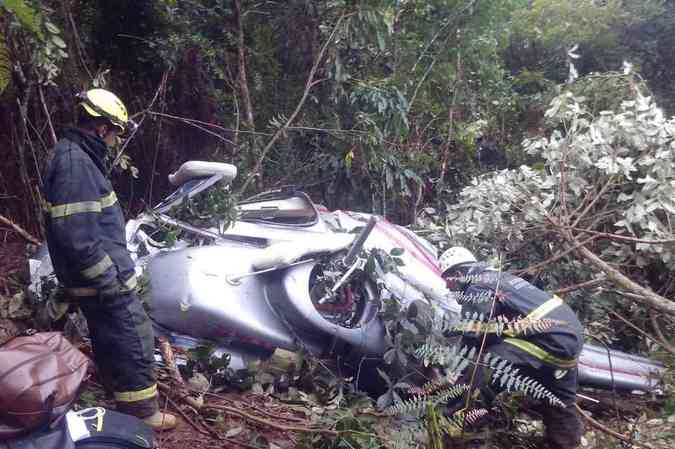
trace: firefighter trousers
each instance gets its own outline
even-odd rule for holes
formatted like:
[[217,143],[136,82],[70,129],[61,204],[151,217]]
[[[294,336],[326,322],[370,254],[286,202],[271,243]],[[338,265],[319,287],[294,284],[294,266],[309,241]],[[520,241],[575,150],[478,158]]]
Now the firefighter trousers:
[[[583,433],[583,426],[575,407],[577,386],[577,368],[561,369],[548,366],[532,355],[506,342],[501,342],[486,347],[486,352],[496,355],[511,362],[514,368],[518,368],[520,376],[526,377],[536,380],[564,404],[564,407],[552,405],[544,398],[535,410],[542,414],[542,420],[545,427],[545,439],[550,449],[574,449],[578,447]],[[481,396],[488,404],[503,390],[499,387],[499,379],[492,383],[492,373],[488,368],[477,369],[474,381],[474,387],[480,390]],[[458,383],[468,383],[472,370],[468,367]]]
[[138,297],[133,291],[110,298],[81,298],[79,305],[87,321],[95,360],[101,380],[107,391],[112,391],[119,411],[142,418],[148,417],[158,410],[157,387],[154,371],[154,337],[151,323]]

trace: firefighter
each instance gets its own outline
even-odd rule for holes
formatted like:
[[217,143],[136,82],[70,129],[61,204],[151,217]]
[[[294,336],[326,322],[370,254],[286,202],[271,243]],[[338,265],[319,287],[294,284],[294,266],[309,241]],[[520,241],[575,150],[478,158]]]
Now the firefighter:
[[92,89],[78,95],[80,109],[77,127],[67,129],[51,153],[44,174],[45,221],[48,247],[55,272],[64,295],[79,306],[87,320],[95,359],[99,374],[106,390],[113,393],[119,411],[139,417],[156,430],[170,429],[176,425],[176,417],[159,411],[154,366],[154,339],[152,326],[135,291],[137,281],[133,263],[126,246],[125,225],[123,213],[109,179],[108,152],[120,135],[124,134],[132,124],[128,119],[126,107],[115,94],[103,89]]
[[[482,313],[484,318],[502,316],[511,320],[526,318],[533,320],[550,319],[554,324],[543,332],[514,335],[487,333],[486,351],[509,361],[519,370],[519,374],[536,380],[561,401],[565,407],[542,403],[540,409],[545,427],[545,438],[551,449],[573,449],[579,445],[583,429],[575,407],[577,383],[577,359],[583,346],[583,328],[574,312],[558,297],[542,291],[521,278],[497,271],[483,263],[478,263],[470,251],[462,247],[454,247],[447,250],[440,258],[441,271],[449,289],[457,293],[464,317],[475,312]],[[481,369],[474,381],[483,398],[490,402],[499,391],[499,387],[491,381],[489,371]],[[465,334],[466,343],[480,345],[482,334]]]

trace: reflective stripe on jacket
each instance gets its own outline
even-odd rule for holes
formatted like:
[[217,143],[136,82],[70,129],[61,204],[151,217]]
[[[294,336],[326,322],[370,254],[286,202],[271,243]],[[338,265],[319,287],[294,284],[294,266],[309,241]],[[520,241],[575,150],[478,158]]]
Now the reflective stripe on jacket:
[[[533,321],[544,319],[554,320],[559,323],[551,326],[541,332],[514,335],[508,333],[503,340],[543,362],[558,368],[567,368],[576,365],[576,359],[581,351],[583,343],[583,327],[572,309],[559,298],[535,287],[527,281],[507,273],[502,273],[492,270],[484,264],[477,263],[471,265],[467,273],[462,296],[468,300],[462,307],[463,315],[476,313],[483,314],[486,320],[490,313],[494,292],[498,291],[493,318],[501,315],[511,320],[526,318]],[[478,301],[470,300],[473,298],[483,298]],[[500,337],[490,336],[493,340]]]
[[46,167],[44,177],[45,219],[48,246],[57,278],[66,287],[102,289],[116,283],[133,284],[134,266],[126,247],[124,216],[110,182],[105,175],[104,159],[107,149],[105,143],[98,137],[77,129],[69,129],[55,147]]

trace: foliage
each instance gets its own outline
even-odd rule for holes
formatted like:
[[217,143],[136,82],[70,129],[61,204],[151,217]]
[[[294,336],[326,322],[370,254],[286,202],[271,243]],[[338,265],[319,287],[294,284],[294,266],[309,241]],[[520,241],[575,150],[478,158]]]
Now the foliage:
[[[62,36],[60,28],[49,19],[53,11],[46,6],[24,0],[12,0],[4,2],[2,6],[13,14],[16,19],[10,22],[3,33],[9,33],[4,36],[6,49],[10,36],[12,52],[6,55],[15,63],[23,63],[26,67],[20,70],[24,77],[33,76],[38,83],[46,85],[55,85],[55,80],[59,74],[64,59],[68,57],[67,45]],[[24,45],[32,50],[32,54],[25,52]],[[15,33],[19,33],[18,39]],[[4,52],[0,51],[0,55]]]
[[[537,399],[546,398],[551,405],[562,406],[562,402],[537,381],[519,374],[519,369],[513,367],[511,362],[496,355],[487,352],[477,357],[476,347],[469,349],[465,346],[459,348],[455,347],[449,348],[445,345],[434,343],[427,343],[416,351],[416,355],[425,361],[425,365],[430,364],[439,365],[446,369],[447,373],[441,382],[454,382],[460,375],[470,364],[486,367],[491,370],[491,382],[497,383],[508,391],[520,391]],[[422,393],[438,391],[439,380],[423,386]],[[415,405],[423,401],[424,397],[416,397],[409,406],[414,409]],[[442,394],[448,394],[451,392],[441,390]],[[404,408],[409,411],[412,408]]]
[[190,379],[197,378],[208,379],[208,386],[201,384],[200,389],[206,387],[212,391],[217,392],[226,388],[233,389],[237,391],[247,391],[251,389],[255,380],[255,374],[247,369],[239,370],[235,370],[230,367],[230,354],[221,352],[213,345],[200,345],[188,350],[185,355],[185,363],[178,366],[180,372],[184,379]]
[[487,333],[499,336],[503,335],[513,337],[522,335],[542,333],[554,326],[562,324],[556,320],[546,319],[531,320],[526,318],[510,319],[503,316],[498,316],[492,320],[487,320],[483,314],[478,315],[478,312],[474,312],[471,316],[468,312],[465,318],[451,323],[446,326],[446,330],[450,332],[460,331],[464,333],[481,334]]
[[[536,380],[520,374],[510,361],[488,352],[479,351],[477,347],[448,341],[449,331],[476,338],[489,333],[510,335],[533,334],[544,331],[558,323],[551,320],[508,320],[502,317],[490,320],[478,315],[459,321],[446,317],[443,312],[435,309],[425,310],[424,304],[416,304],[407,308],[402,307],[400,299],[387,294],[382,315],[385,324],[387,348],[383,358],[386,365],[377,373],[386,382],[386,391],[377,399],[377,406],[390,415],[412,415],[422,417],[429,433],[431,447],[442,432],[455,435],[464,428],[465,416],[454,412],[447,419],[439,412],[448,404],[462,400],[473,391],[465,382],[469,378],[465,373],[473,369],[485,370],[489,380],[507,391],[519,391],[536,399],[545,399],[553,406],[563,406],[561,401]],[[390,254],[371,252],[366,267],[370,275],[376,277],[388,271],[397,271],[398,264],[393,261],[400,252]],[[419,374],[430,366],[442,373],[419,387],[413,386],[419,379]],[[472,421],[485,414],[485,410],[470,408],[465,411]],[[495,302],[497,295],[493,294],[489,299]]]
[[344,449],[348,448],[369,449],[379,449],[383,447],[381,440],[374,431],[373,424],[370,420],[365,420],[355,416],[349,412],[342,412],[332,424],[336,430],[346,432],[337,437],[326,437],[319,434],[310,434],[302,438],[295,447],[302,449]]
[[42,40],[44,40],[44,35],[41,28],[41,19],[38,12],[31,3],[24,0],[5,0],[2,6],[7,10],[15,14],[21,24],[37,35]]
[[179,205],[173,208],[172,215],[177,219],[204,228],[215,227],[219,229],[225,230],[237,219],[238,211],[236,207],[238,200],[238,196],[231,193],[229,185],[221,185],[210,188],[194,197],[190,198],[186,196],[183,202]]
[[[667,120],[651,99],[637,92],[634,100],[623,102],[620,112],[602,111],[595,118],[589,114],[585,98],[566,93],[555,99],[546,114],[557,127],[548,138],[529,139],[524,142],[526,152],[543,160],[542,168],[521,167],[517,170],[507,170],[475,179],[461,194],[461,203],[452,207],[448,219],[448,229],[454,241],[472,244],[486,238],[501,235],[498,241],[511,244],[525,239],[532,227],[545,223],[547,217],[559,215],[559,208],[581,212],[586,206],[595,206],[594,215],[602,214],[603,220],[591,229],[597,231],[607,231],[623,236],[655,241],[673,239],[669,224],[675,212],[675,190],[672,184],[674,148],[672,144],[673,120]],[[600,253],[620,264],[632,258],[642,267],[655,257],[673,269],[672,252],[668,245],[614,241]],[[564,166],[564,179],[560,172]]]
[[421,411],[430,405],[435,406],[439,405],[462,396],[468,389],[467,385],[460,384],[444,389],[436,389],[433,394],[422,394],[414,396],[410,399],[398,403],[387,408],[386,411],[389,414],[408,414]]
[[[613,73],[580,80],[555,98],[546,114],[549,128],[547,135],[524,140],[524,149],[531,158],[533,165],[494,173],[477,178],[459,194],[459,202],[451,206],[445,223],[449,241],[474,248],[487,257],[497,249],[506,252],[507,268],[523,273],[542,289],[553,290],[591,280],[596,286],[588,289],[574,289],[566,295],[594,335],[604,335],[627,350],[652,350],[632,329],[609,324],[608,309],[648,325],[649,315],[632,301],[645,302],[669,311],[668,286],[672,281],[673,257],[672,251],[673,191],[673,124],[644,92],[642,80],[630,74]],[[624,86],[623,91],[615,90],[615,99],[592,87],[595,83]],[[591,253],[564,252],[584,241]],[[645,290],[636,291],[637,283],[662,296],[645,299]],[[618,267],[625,277],[620,279],[609,267]],[[601,110],[600,105],[615,106],[615,110]],[[599,258],[592,264],[587,263],[594,253]],[[579,96],[580,90],[589,93],[589,97]]]
[[580,64],[585,74],[620,63],[621,31],[627,27],[652,20],[663,12],[663,0],[612,0],[600,2],[589,0],[576,1],[570,0],[534,0],[528,7],[517,10],[513,17],[513,45],[518,51],[534,57],[527,58],[526,67],[535,67],[534,63],[544,68],[549,78],[555,81],[563,81],[567,70],[566,65],[568,50],[579,44],[582,57]]

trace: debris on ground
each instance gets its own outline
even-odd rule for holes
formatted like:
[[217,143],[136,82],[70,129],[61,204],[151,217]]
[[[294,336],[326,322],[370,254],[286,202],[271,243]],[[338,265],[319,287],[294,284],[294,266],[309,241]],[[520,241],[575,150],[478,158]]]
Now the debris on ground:
[[[265,449],[316,448],[422,448],[427,442],[427,431],[415,417],[390,417],[377,412],[372,398],[355,391],[349,380],[331,374],[330,362],[306,360],[299,354],[278,349],[268,361],[249,364],[247,373],[235,373],[228,369],[226,357],[214,358],[212,348],[201,348],[195,351],[182,351],[161,340],[159,347],[164,362],[158,372],[160,384],[160,403],[163,409],[177,415],[179,423],[174,431],[157,434],[157,449],[204,449],[216,447]],[[581,401],[584,412],[604,428],[600,430],[587,421],[581,448],[606,449],[620,447],[672,448],[675,440],[675,402],[668,396],[628,396],[593,390],[586,393],[598,402]],[[461,437],[466,448],[540,447],[544,427],[536,414],[510,413],[507,409],[520,407],[507,404],[494,410],[476,433],[467,433]],[[0,343],[35,325],[34,309],[20,287],[24,259],[23,250],[12,253],[0,252]],[[114,402],[106,395],[94,376],[87,383],[75,407],[79,409],[93,406],[114,407]],[[86,326],[73,325],[79,318],[72,312],[64,325],[78,328],[77,334],[86,335]],[[92,356],[86,337],[77,342],[82,351]],[[630,442],[622,443],[611,432],[629,438]],[[176,357],[190,362],[180,367],[176,366]]]

